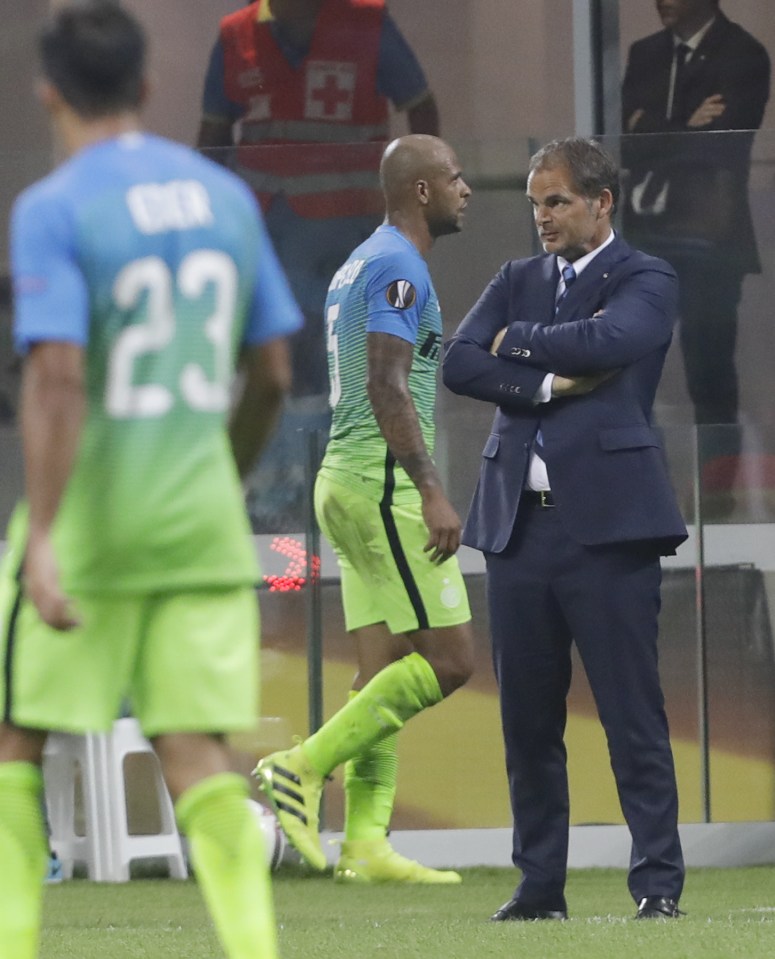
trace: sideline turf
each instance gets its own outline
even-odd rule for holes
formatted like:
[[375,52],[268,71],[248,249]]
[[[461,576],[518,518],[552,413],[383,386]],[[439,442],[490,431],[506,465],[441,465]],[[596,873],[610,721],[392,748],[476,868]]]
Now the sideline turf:
[[[334,884],[329,875],[308,875],[289,868],[276,876],[275,891],[282,959],[520,959],[735,959],[770,959],[775,953],[775,867],[690,870],[681,905],[688,915],[671,922],[633,922],[634,907],[626,891],[625,874],[617,869],[572,871],[567,892],[571,919],[566,923],[487,923],[486,918],[512,894],[516,871],[484,868],[464,870],[462,886],[424,887],[344,887]],[[138,879],[122,885],[94,884],[79,879],[46,888],[41,959],[221,959],[222,954],[194,882]]]

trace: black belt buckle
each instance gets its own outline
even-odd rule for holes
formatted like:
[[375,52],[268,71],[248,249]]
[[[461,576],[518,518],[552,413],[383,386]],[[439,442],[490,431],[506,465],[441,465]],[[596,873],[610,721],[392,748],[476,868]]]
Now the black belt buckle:
[[525,502],[537,508],[545,509],[546,508],[552,508],[556,505],[551,490],[539,490],[525,489],[522,495]]

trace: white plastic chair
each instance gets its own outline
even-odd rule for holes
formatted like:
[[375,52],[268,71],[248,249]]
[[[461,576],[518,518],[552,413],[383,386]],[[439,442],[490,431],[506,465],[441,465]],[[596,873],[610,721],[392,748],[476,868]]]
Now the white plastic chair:
[[[131,861],[152,858],[166,859],[171,878],[186,879],[188,871],[175,821],[173,805],[162,776],[159,762],[148,740],[143,736],[138,721],[132,718],[122,718],[115,722],[110,734],[73,735],[60,733],[50,733],[44,751],[43,770],[51,835],[48,841],[62,863],[64,877],[71,878],[75,861],[85,862],[88,877],[94,881],[121,882],[129,880]],[[152,777],[160,823],[158,832],[146,835],[129,834],[125,761],[132,754],[147,754],[151,757]],[[83,836],[76,832],[76,788],[79,769],[83,806]]]
[[[114,881],[127,881],[130,877],[130,865],[132,861],[151,858],[161,858],[166,860],[171,878],[184,879],[188,878],[188,871],[175,818],[173,805],[162,776],[161,766],[149,741],[143,736],[138,721],[132,718],[121,718],[114,723],[110,741],[109,753],[111,788],[111,809],[113,820],[113,861]],[[126,782],[124,763],[127,757],[134,754],[148,754],[151,758],[152,780],[155,791],[160,824],[158,832],[146,835],[129,834]]]
[[[62,733],[50,733],[44,749],[43,764],[47,810],[50,828],[50,846],[61,862],[63,878],[72,878],[74,862],[85,862],[88,877],[95,881],[111,881],[113,873],[112,851],[107,774],[110,734],[74,735]],[[83,821],[83,835],[77,831],[76,792],[80,781],[82,799]]]

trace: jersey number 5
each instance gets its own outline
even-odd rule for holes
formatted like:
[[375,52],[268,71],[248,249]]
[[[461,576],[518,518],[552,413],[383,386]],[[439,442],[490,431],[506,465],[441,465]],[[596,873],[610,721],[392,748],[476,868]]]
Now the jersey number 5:
[[182,398],[191,409],[203,412],[221,412],[227,409],[232,371],[232,352],[231,337],[238,286],[237,267],[227,254],[213,250],[197,250],[183,259],[174,278],[168,264],[158,257],[149,257],[130,262],[120,271],[114,283],[113,296],[118,309],[136,311],[142,297],[146,297],[145,320],[125,327],[115,340],[109,360],[105,400],[108,415],[120,419],[161,417],[171,409],[175,401],[173,390],[160,383],[135,384],[133,375],[136,361],[147,354],[159,354],[172,343],[176,332],[175,289],[185,299],[194,300],[202,296],[210,284],[214,290],[214,309],[204,326],[204,332],[213,349],[213,378],[209,379],[204,369],[196,363],[188,363],[180,374],[178,386]]
[[335,409],[341,397],[341,384],[339,364],[338,337],[334,331],[335,323],[338,318],[340,310],[340,304],[336,303],[329,306],[326,313],[327,329],[327,350],[333,359],[329,367],[330,377],[330,385],[329,404],[331,409]]

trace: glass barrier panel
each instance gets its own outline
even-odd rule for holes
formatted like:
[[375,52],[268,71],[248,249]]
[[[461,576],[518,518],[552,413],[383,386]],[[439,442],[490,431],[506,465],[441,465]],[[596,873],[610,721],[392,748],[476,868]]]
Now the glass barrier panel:
[[775,649],[771,613],[775,583],[775,521],[772,513],[775,482],[773,445],[763,438],[771,434],[771,424],[752,424],[745,427],[699,427],[697,449],[737,448],[738,454],[699,460],[699,515],[702,538],[702,563],[697,581],[705,647],[707,739],[709,747],[709,810],[712,821],[768,820],[775,818]]
[[[773,328],[769,306],[775,296],[773,268],[775,240],[775,134],[758,132],[751,178],[729,181],[734,195],[747,191],[761,270],[740,275],[740,299],[735,308],[732,375],[737,384],[734,419],[708,422],[688,381],[689,369],[712,359],[721,342],[712,328],[694,346],[682,335],[680,318],[655,403],[654,421],[661,429],[674,486],[691,536],[663,565],[660,665],[675,749],[683,821],[771,818],[774,804],[773,646],[769,617],[771,581],[769,538],[775,511],[775,425],[769,407]],[[314,477],[329,425],[324,298],[333,273],[380,219],[373,211],[355,216],[314,216],[286,192],[264,199],[269,230],[306,318],[306,329],[294,339],[294,387],[272,444],[247,482],[247,501],[262,572],[262,717],[253,735],[234,743],[246,763],[305,734],[345,702],[355,668],[351,643],[344,630],[337,564],[329,546],[319,535],[311,511]],[[459,556],[472,604],[477,668],[467,687],[410,723],[400,736],[401,769],[394,828],[507,826],[510,822],[495,682],[492,673],[481,554],[463,547]],[[524,195],[528,160],[537,143],[525,140],[508,144],[456,143],[473,193],[462,234],[440,237],[428,257],[443,316],[443,339],[450,336],[505,260],[538,253],[530,207]],[[569,702],[568,746],[573,822],[621,822],[605,741],[580,663],[576,660]],[[474,488],[493,410],[488,404],[471,402],[440,388],[437,401],[436,459],[455,508],[464,516]],[[4,359],[0,375],[0,512],[3,525],[22,490],[22,470],[16,414],[19,367],[10,344],[10,294],[6,285],[0,315]],[[625,236],[682,267],[682,258],[703,254],[687,289],[739,262],[737,246],[701,235],[679,238],[664,220],[647,235],[634,229],[623,211],[616,222]],[[273,148],[253,148],[253,154],[223,151],[220,160],[279,176]],[[751,144],[738,134],[716,134],[695,157],[712,152],[723,160]],[[341,770],[328,790],[326,817],[331,829],[342,825]],[[605,141],[626,162],[646,146],[634,137]],[[305,157],[311,176],[324,178],[330,173],[319,156]],[[630,203],[634,180],[626,174],[622,210]],[[366,164],[367,154],[357,147],[352,160]],[[492,175],[491,153],[498,156],[498,175]]]

